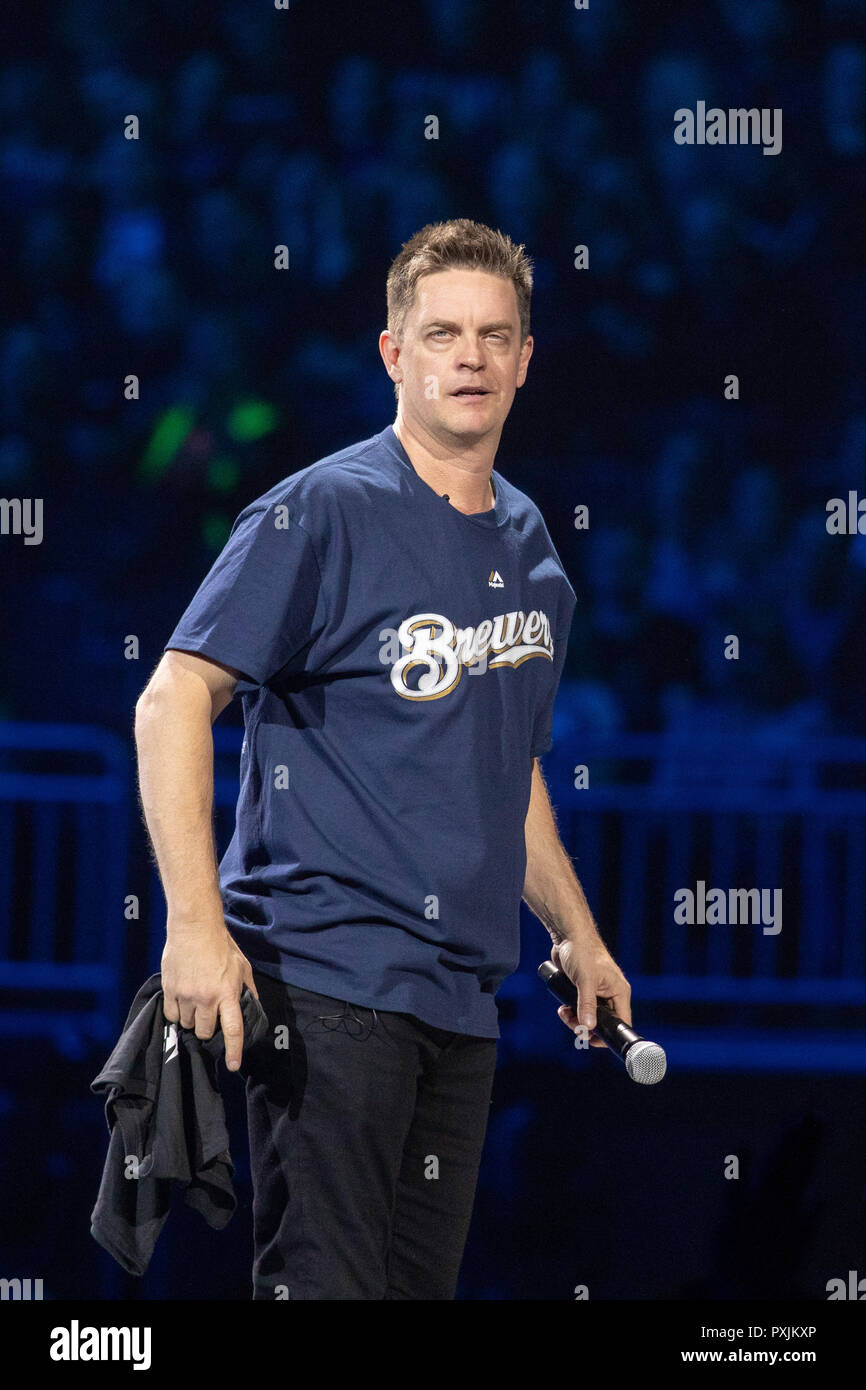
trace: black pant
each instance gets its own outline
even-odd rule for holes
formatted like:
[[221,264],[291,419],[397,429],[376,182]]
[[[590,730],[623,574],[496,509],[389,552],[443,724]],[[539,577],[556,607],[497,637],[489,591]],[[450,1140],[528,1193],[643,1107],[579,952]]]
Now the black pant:
[[254,1228],[253,1298],[259,1299],[453,1299],[472,1211],[496,1062],[497,1040],[444,1031],[406,1014],[375,1010],[285,984],[256,970],[256,986],[271,1027],[266,1040],[244,1054],[252,1179]]

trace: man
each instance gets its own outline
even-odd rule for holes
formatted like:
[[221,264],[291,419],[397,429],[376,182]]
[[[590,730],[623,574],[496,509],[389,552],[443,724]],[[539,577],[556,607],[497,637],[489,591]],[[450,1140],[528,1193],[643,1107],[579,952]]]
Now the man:
[[[223,550],[176,628],[135,712],[141,797],[167,897],[167,941],[161,965],[166,1017],[206,1038],[222,1023],[229,1068],[241,1065],[240,999],[244,982],[258,994],[272,1027],[267,1043],[244,1056],[255,1211],[254,1298],[453,1299],[468,1228],[487,1120],[498,1036],[495,990],[518,963],[521,896],[549,930],[556,958],[579,988],[579,1016],[560,1010],[569,1027],[593,1029],[597,995],[628,1021],[630,986],[604,946],[559,837],[537,757],[551,746],[551,721],[575,599],[537,507],[493,469],[501,431],[530,359],[531,263],[506,236],[464,218],[423,228],[402,248],[388,275],[388,327],[378,345],[398,399],[393,427],[290,475],[242,511]],[[243,692],[245,727],[236,831],[218,870],[212,836],[213,757],[211,725],[237,689]]]

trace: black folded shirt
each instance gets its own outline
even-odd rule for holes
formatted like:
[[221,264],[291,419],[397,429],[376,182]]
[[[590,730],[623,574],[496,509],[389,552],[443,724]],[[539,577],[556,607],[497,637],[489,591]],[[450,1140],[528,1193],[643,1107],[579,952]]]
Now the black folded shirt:
[[[221,1028],[208,1040],[199,1040],[193,1031],[165,1021],[160,974],[154,974],[142,985],[134,999],[117,1045],[89,1089],[106,1096],[105,1109],[110,1138],[108,1152],[91,1221],[91,1234],[129,1273],[139,1276],[145,1272],[170,1209],[173,1182],[183,1185],[185,1202],[199,1212],[214,1230],[225,1227],[237,1205],[232,1182],[234,1172],[218,1075],[218,1060],[225,1054]],[[244,1049],[260,1041],[267,1032],[268,1022],[260,1003],[245,985],[240,1001],[244,1026]]]

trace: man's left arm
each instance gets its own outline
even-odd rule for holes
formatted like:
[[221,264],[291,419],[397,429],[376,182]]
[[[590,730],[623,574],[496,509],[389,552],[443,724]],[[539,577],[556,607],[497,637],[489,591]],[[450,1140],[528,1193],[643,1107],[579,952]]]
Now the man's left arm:
[[[564,1004],[558,1011],[562,1020],[576,1032],[581,1028],[592,1030],[596,1023],[596,997],[606,1000],[614,1012],[627,1023],[631,1022],[630,985],[603,942],[570,859],[560,839],[547,789],[538,760],[533,759],[530,803],[525,822],[526,866],[523,899],[549,932],[552,942],[551,958],[570,978],[578,989],[578,1015]],[[590,1037],[590,1046],[605,1046],[600,1038]]]

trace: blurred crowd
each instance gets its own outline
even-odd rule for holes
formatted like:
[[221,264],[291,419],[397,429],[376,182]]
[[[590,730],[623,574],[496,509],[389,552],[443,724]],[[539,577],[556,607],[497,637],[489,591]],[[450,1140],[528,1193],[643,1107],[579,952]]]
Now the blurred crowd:
[[[44,33],[34,13],[2,61],[0,108],[6,315],[0,355],[0,495],[44,497],[46,537],[38,548],[3,537],[5,592],[0,712],[5,718],[91,721],[122,729],[167,637],[242,507],[281,478],[392,420],[393,398],[375,344],[385,318],[385,273],[402,243],[424,223],[468,215],[507,231],[534,258],[534,359],[505,431],[497,467],[540,505],[578,596],[562,703],[574,728],[652,728],[866,732],[866,536],[829,536],[825,503],[865,484],[863,204],[866,133],[866,8],[860,0],[740,0],[619,6],[444,0],[405,5],[270,8],[237,0],[187,7],[66,0]],[[673,112],[697,104],[781,108],[784,146],[774,157],[755,147],[676,145]],[[289,270],[274,269],[275,246],[289,248]],[[589,507],[589,528],[574,529],[575,506]],[[138,661],[123,657],[128,636],[140,639]],[[589,248],[589,269],[574,268],[578,245]],[[724,658],[729,635],[739,638],[739,660]],[[732,374],[740,394],[724,398]]]

